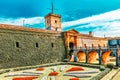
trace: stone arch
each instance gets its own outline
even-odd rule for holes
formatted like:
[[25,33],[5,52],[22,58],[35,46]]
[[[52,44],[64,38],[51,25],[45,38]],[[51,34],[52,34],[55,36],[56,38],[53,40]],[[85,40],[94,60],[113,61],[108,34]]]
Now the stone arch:
[[98,53],[95,51],[93,50],[89,52],[88,55],[88,63],[95,63],[97,61]]
[[117,50],[118,56],[120,56],[120,49]]
[[117,51],[118,55],[118,62],[120,65],[120,49]]
[[85,51],[79,51],[78,50],[77,55],[78,62],[82,62],[85,61],[86,57],[85,53],[83,52]]
[[112,51],[108,50],[108,51],[102,53],[102,62],[103,64],[107,64],[109,62],[109,58]]

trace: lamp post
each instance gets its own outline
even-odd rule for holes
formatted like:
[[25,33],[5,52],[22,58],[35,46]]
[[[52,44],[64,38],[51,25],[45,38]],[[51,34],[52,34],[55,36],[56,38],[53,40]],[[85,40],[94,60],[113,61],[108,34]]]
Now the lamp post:
[[23,20],[23,27],[25,23],[25,20]]

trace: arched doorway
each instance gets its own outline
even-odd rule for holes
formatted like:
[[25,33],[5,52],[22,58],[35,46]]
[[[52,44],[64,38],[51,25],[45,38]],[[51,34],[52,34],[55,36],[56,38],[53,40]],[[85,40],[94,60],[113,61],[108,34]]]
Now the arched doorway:
[[73,56],[72,56],[74,52],[73,48],[74,46],[73,42],[70,42],[69,45],[69,50],[70,48],[68,55],[70,57],[67,57],[71,60],[69,61],[74,61]]
[[74,44],[73,42],[70,42],[69,45],[70,50],[73,50]]

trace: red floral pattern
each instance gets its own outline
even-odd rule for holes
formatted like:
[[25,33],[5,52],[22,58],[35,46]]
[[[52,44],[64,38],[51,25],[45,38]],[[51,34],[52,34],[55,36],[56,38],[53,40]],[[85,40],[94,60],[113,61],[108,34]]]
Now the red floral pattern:
[[28,77],[22,77],[14,78],[11,80],[32,80],[38,78],[37,76],[30,76]]
[[58,72],[53,72],[49,73],[49,76],[57,76],[58,74]]
[[65,72],[76,71],[81,71],[85,70],[81,67],[73,67],[68,70]]
[[43,68],[38,68],[35,70],[39,71],[43,71],[45,69]]
[[81,80],[78,78],[71,78],[68,80]]

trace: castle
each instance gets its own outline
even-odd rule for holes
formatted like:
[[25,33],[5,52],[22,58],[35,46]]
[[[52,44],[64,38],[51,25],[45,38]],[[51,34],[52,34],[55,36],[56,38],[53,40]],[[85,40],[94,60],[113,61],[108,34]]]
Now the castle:
[[62,32],[61,20],[61,16],[53,13],[49,13],[49,14],[45,16],[45,29],[40,29],[28,28],[21,26],[17,26],[4,24],[0,24],[0,68],[6,68],[22,66],[34,65],[48,63],[59,62],[64,60],[67,56],[67,51],[68,51],[70,47],[82,48],[85,47],[85,46],[94,48],[99,46],[104,47],[108,45],[108,38],[106,38],[94,37],[90,31],[88,35],[86,34],[82,34],[73,29],[68,31]]
[[68,49],[71,45],[74,45],[76,47],[84,47],[84,45],[89,46],[87,47],[96,46],[97,47],[99,45],[103,47],[107,46],[108,40],[107,38],[94,37],[92,34],[92,32],[89,32],[89,35],[83,34],[81,34],[75,30],[74,29],[63,32],[62,32],[61,23],[61,18],[60,20],[61,17],[60,16],[56,14],[51,13],[46,16],[45,17],[45,21],[46,29],[48,30],[57,31],[55,32],[60,32],[64,34],[65,43]]

